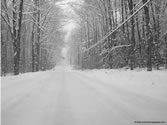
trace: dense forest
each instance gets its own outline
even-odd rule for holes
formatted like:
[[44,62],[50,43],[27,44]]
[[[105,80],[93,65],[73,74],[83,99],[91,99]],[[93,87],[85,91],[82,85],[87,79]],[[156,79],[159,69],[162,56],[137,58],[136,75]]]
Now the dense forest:
[[[79,28],[72,33],[68,45],[69,47],[68,58],[71,64],[77,69],[94,69],[109,68],[109,69],[126,67],[132,70],[135,68],[146,68],[148,72],[156,69],[158,70],[162,67],[167,69],[167,0],[85,0],[81,2],[72,2],[68,3],[78,17],[71,16],[71,19],[75,20]],[[61,9],[54,4],[61,0],[2,0],[1,3],[1,75],[4,75],[8,73],[13,73],[17,75],[21,73],[52,69],[62,57],[61,54],[61,49],[65,46],[64,39],[65,33],[61,30],[65,21],[68,22],[66,15],[62,14]]]
[[59,59],[61,52],[61,48],[63,45],[63,32],[59,29],[63,26],[60,26],[60,9],[54,5],[55,1],[41,0],[2,0],[1,7],[2,10],[1,15],[1,70],[1,74],[4,75],[7,73],[13,73],[16,75],[20,73],[29,72],[34,72],[36,71],[50,69],[54,67]]
[[[73,41],[81,42],[75,45],[74,43],[71,51],[73,52],[71,56],[73,59],[72,63],[79,68],[87,69],[102,68],[117,68],[128,67],[132,70],[137,67],[142,68],[147,68],[148,72],[152,70],[152,68],[158,69],[162,66],[167,68],[167,4],[167,0],[85,0],[85,3],[79,11],[76,6],[72,5],[73,7],[81,18],[80,29],[80,34],[73,33]],[[77,50],[78,54],[75,54]],[[80,38],[77,37],[80,36]]]

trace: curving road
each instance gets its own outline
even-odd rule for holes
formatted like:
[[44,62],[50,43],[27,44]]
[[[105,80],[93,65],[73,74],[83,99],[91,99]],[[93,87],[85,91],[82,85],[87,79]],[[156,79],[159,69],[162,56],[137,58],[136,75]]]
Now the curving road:
[[[52,71],[45,72],[35,73],[24,78],[24,74],[22,79],[12,78],[10,83],[6,83],[2,80],[2,121],[2,125],[136,125],[135,121],[163,121],[167,120],[167,102],[154,99],[150,97],[139,95],[120,88],[115,85],[117,84],[108,84],[102,81],[97,78],[92,78],[87,75],[86,72],[70,72],[62,70]],[[158,123],[161,125],[165,125],[166,123]]]

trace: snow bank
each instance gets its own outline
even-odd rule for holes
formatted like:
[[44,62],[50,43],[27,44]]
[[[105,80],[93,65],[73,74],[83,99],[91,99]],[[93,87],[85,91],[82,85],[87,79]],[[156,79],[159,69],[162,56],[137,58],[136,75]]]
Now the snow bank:
[[[152,98],[160,99],[167,102],[167,71],[165,70],[157,71],[157,70],[150,72],[148,72],[144,70],[133,70],[135,71],[121,69],[119,70],[112,70],[106,69],[103,69],[99,70],[89,70],[85,71],[88,77],[96,78],[108,84],[116,86],[122,89],[126,89],[127,90],[135,93],[140,94],[147,96],[154,97]],[[111,82],[112,80],[112,84]]]

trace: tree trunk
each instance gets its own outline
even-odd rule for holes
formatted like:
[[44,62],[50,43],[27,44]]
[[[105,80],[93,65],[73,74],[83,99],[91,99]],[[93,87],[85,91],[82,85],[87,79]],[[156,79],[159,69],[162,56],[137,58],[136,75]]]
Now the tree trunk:
[[[153,41],[152,36],[149,24],[150,24],[149,9],[148,5],[147,5],[145,6],[144,7],[145,18],[146,26],[146,32],[147,46],[147,71],[152,71],[152,39]],[[149,0],[141,0],[143,1],[143,5],[144,4]]]
[[2,33],[1,37],[1,75],[4,76],[6,75],[7,71],[7,52],[8,38],[8,31],[4,33],[6,33],[6,35],[4,38]]
[[140,60],[139,58],[140,61],[139,64],[140,62],[139,67],[142,67],[142,59],[143,61],[142,56],[142,41],[139,27],[139,22],[138,15],[136,15],[136,19],[137,25],[136,23],[137,27],[136,25],[138,37],[139,45],[139,56]]
[[[23,6],[23,0],[20,0],[19,7],[18,12],[19,10],[19,14],[18,15],[16,14],[17,8],[15,4],[17,3],[15,2],[17,1],[13,0],[13,6],[15,11],[13,11],[13,26],[14,40],[13,44],[14,48],[14,75],[18,75],[19,74],[19,70],[20,54],[20,46],[21,30],[22,16]],[[18,25],[18,29],[17,26],[17,24]],[[18,20],[18,24],[17,23]]]
[[[130,42],[131,40],[130,54],[130,69],[133,70],[134,68],[134,62],[135,64],[134,60],[135,56],[134,58],[135,53],[134,55],[135,49],[134,51],[135,45],[135,33],[134,28],[135,30],[134,21],[134,17],[132,17],[131,22],[131,38]],[[131,15],[132,15],[134,11],[133,10],[134,4],[133,6],[133,1],[131,0],[127,1],[129,2],[129,8]]]
[[[37,60],[36,65],[36,71],[39,71],[40,69],[40,10],[38,10],[37,17],[37,25],[38,23],[37,32],[37,41],[36,46],[37,52],[36,59],[37,59],[36,62]],[[40,8],[40,0],[37,0],[37,7]]]
[[35,37],[34,39],[35,35],[34,37],[35,33],[35,23],[33,22],[32,30],[32,34],[31,38],[32,46],[31,44],[32,48],[32,72],[35,72]]
[[165,61],[166,59],[165,63],[166,63],[165,66],[166,70],[167,68],[167,34],[166,32],[165,41],[166,46],[166,50],[165,53],[166,51],[165,57]]
[[[124,3],[125,5],[124,0],[121,0],[121,16],[122,20],[120,21],[124,22]],[[122,28],[123,33],[125,33],[125,25],[123,25]]]

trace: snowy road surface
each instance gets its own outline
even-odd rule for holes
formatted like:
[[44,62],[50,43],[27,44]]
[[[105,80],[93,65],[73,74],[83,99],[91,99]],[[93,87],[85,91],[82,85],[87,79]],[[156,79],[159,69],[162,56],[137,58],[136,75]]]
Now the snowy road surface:
[[[35,73],[31,73],[25,74],[18,76],[13,76],[2,78],[2,125],[136,125],[135,121],[153,121],[158,121],[163,123],[157,123],[154,125],[167,125],[167,101],[165,97],[167,96],[166,91],[164,93],[163,89],[167,90],[166,85],[162,85],[165,83],[159,83],[156,87],[156,83],[152,83],[141,92],[142,85],[137,85],[140,90],[133,91],[133,86],[129,82],[124,89],[118,82],[118,86],[114,77],[119,80],[124,80],[124,77],[116,78],[117,74],[109,75],[106,74],[106,80],[104,74],[106,73],[101,73],[104,75],[97,75],[92,72],[66,71],[59,69],[59,70]],[[160,93],[156,93],[160,88],[163,88],[161,95],[156,97],[153,93],[156,95]],[[129,77],[129,81],[133,81],[134,85],[133,73],[130,79]],[[106,81],[109,77],[112,79]],[[166,78],[164,74],[162,77]],[[149,91],[150,88],[153,92]],[[145,89],[148,88],[148,91]]]

